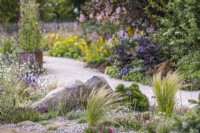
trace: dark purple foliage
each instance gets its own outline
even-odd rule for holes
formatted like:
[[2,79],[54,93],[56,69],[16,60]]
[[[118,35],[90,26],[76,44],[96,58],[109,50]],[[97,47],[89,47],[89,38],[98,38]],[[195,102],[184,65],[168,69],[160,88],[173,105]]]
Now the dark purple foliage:
[[152,68],[157,64],[161,62],[161,55],[159,51],[159,47],[153,43],[151,38],[144,37],[140,37],[138,40],[137,45],[135,48],[135,57],[140,60],[142,60],[142,68],[145,70],[149,70],[147,69]]
[[118,45],[114,47],[113,52],[114,55],[116,55],[116,60],[122,62],[122,66],[126,64],[130,61],[130,53],[129,55],[131,46],[126,44],[121,44],[123,45]]

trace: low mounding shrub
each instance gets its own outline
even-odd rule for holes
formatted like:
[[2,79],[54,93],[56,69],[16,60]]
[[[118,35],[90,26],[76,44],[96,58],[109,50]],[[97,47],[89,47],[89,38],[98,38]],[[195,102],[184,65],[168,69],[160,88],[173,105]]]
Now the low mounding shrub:
[[31,121],[32,121],[36,122],[40,120],[40,113],[34,110],[26,108],[18,108],[16,109],[12,111],[11,110],[10,117],[10,121],[16,123],[22,122],[23,121],[28,121],[26,120]]
[[197,104],[197,106],[193,109],[189,111],[183,116],[179,116],[175,117],[173,127],[174,131],[178,133],[199,133],[200,129],[200,93],[199,96],[198,101],[192,100],[188,101],[195,104]]
[[162,73],[159,73],[153,76],[152,86],[154,94],[155,95],[158,106],[157,107],[157,111],[166,113],[166,116],[169,117],[171,116],[174,110],[176,101],[175,102],[175,97],[178,90],[184,87],[183,83],[184,83],[181,77],[177,72],[172,72],[174,73],[168,73],[166,77],[162,77],[161,74]]
[[107,116],[110,111],[112,111],[118,107],[119,107],[120,103],[119,101],[121,96],[120,93],[114,92],[110,89],[106,89],[106,87],[102,87],[100,88],[94,88],[92,92],[90,94],[87,101],[87,104],[85,112],[86,120],[89,126],[96,126],[102,124],[103,122],[108,120],[109,121]]
[[130,104],[131,109],[135,110],[136,111],[144,111],[148,110],[149,106],[149,102],[147,96],[143,94],[142,93],[139,89],[139,86],[137,84],[133,83],[131,86],[127,87],[126,88],[123,84],[119,84],[116,88],[116,90],[115,88],[116,92],[120,92],[124,94],[125,95],[127,96],[122,100],[125,102],[129,104]]

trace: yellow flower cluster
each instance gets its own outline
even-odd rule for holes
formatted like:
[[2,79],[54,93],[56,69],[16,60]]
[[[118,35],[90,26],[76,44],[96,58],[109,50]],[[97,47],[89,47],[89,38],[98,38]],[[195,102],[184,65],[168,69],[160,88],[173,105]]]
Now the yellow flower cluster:
[[[77,36],[70,36],[66,38],[60,38],[54,43],[52,48],[49,50],[49,54],[55,56],[64,56],[68,57],[77,58],[80,56],[81,56],[81,51],[79,47],[79,46],[86,45],[86,41],[85,40],[80,38]],[[55,37],[55,35],[50,36],[53,37]]]
[[129,37],[131,37],[132,36],[134,31],[132,27],[131,26],[127,26],[129,27],[126,27],[126,31]]
[[57,41],[61,40],[62,37],[58,34],[51,34],[47,36],[46,35],[44,42],[45,40],[45,45],[42,47],[47,48],[49,48],[53,46],[53,44],[54,46],[56,42],[59,43]]
[[60,38],[60,36],[58,35],[52,34],[51,33],[50,38],[55,38],[58,36],[59,39],[57,39],[49,51],[49,54],[55,56],[63,56],[75,58],[81,58],[87,62],[97,62],[102,61],[104,58],[109,56],[109,54],[110,48],[113,46],[109,45],[109,44],[107,40],[105,40],[101,37],[97,40],[92,41],[90,44],[86,44],[88,43],[83,39],[77,36],[72,36],[65,38]]
[[79,47],[82,51],[84,53],[86,62],[90,62],[101,61],[103,58],[108,56],[109,55],[109,51],[110,47],[111,46],[107,45],[107,40],[103,40],[103,39],[101,36],[99,39],[91,42],[91,44],[87,44],[81,45]]

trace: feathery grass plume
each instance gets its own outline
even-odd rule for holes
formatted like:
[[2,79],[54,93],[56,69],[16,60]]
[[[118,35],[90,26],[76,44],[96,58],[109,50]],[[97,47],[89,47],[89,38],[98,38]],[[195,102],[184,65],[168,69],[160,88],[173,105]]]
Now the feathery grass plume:
[[120,106],[120,102],[122,98],[122,94],[120,93],[115,92],[110,89],[107,89],[106,86],[104,87],[98,88],[94,87],[94,88],[90,94],[87,101],[87,104],[85,112],[86,120],[89,126],[96,126],[102,123],[108,119],[107,114],[108,116],[108,112],[110,112],[114,110],[115,109]]
[[169,72],[166,77],[162,77],[161,73],[156,74],[153,76],[152,87],[155,97],[156,95],[156,100],[158,105],[157,106],[157,110],[161,112],[166,113],[166,117],[170,117],[172,114],[174,110],[175,104],[175,99],[177,91],[182,88],[185,87],[184,82],[182,78],[178,73],[179,72]]

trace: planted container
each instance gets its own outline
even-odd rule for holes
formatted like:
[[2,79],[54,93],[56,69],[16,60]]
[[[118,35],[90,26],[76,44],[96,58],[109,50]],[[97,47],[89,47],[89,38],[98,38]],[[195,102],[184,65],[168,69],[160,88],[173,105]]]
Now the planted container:
[[37,0],[20,0],[19,23],[19,28],[20,26],[18,38],[19,40],[19,45],[21,50],[19,53],[19,61],[20,65],[24,64],[25,63],[32,62],[39,67],[42,68],[43,64],[43,53],[40,48],[41,48],[43,41],[43,34],[39,19],[39,7],[38,9],[39,4],[35,1]]

